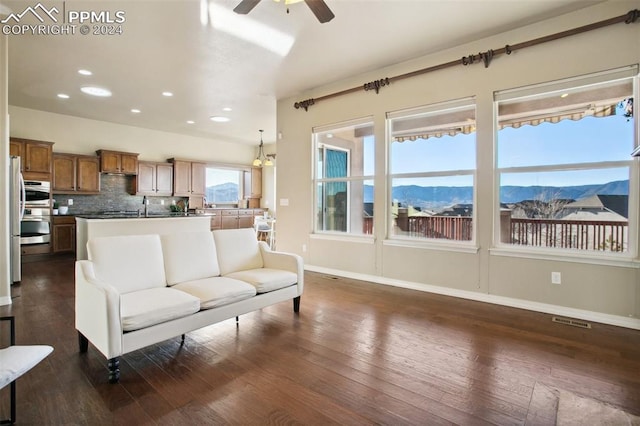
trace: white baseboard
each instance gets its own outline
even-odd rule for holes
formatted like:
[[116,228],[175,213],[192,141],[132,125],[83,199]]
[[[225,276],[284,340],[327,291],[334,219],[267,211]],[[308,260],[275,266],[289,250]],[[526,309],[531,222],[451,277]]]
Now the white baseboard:
[[3,296],[5,297],[0,297],[0,306],[8,305],[12,304],[12,300],[10,296]]
[[305,270],[353,279],[427,292],[500,305],[567,317],[633,329],[640,330],[640,318],[627,317],[579,309],[543,303],[488,294],[406,281],[383,277],[357,273],[310,265],[305,265]]

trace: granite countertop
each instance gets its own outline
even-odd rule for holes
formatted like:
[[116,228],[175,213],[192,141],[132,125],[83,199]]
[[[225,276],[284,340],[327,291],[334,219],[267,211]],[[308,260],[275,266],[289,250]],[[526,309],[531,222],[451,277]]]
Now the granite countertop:
[[186,214],[182,212],[149,212],[146,216],[141,212],[139,215],[137,211],[115,211],[113,212],[107,212],[81,213],[67,216],[73,216],[86,219],[143,219],[162,218],[185,217],[192,217],[198,215],[192,214]]

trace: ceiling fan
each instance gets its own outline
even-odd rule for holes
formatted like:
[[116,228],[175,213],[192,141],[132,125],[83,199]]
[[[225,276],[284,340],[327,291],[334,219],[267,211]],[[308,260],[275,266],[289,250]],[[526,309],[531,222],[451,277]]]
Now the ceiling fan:
[[[319,21],[321,23],[325,23],[331,21],[335,16],[323,0],[305,0],[304,1]],[[262,0],[243,0],[232,10],[239,14],[247,14]],[[286,5],[299,2],[304,0],[284,0]],[[279,1],[281,0],[274,0]]]

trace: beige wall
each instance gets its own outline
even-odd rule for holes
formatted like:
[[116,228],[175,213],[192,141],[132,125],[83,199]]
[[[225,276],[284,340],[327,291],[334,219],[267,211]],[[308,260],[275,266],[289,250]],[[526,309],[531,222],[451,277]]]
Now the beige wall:
[[[538,259],[510,256],[491,250],[493,243],[494,186],[493,163],[493,91],[555,80],[640,63],[640,23],[615,25],[496,57],[486,70],[483,65],[458,66],[393,83],[378,93],[363,91],[319,102],[306,111],[292,107],[295,102],[362,85],[366,82],[394,76],[458,59],[471,53],[518,43],[624,14],[640,6],[638,1],[614,1],[486,39],[362,75],[291,98],[279,100],[277,129],[283,136],[277,143],[278,155],[277,199],[278,205],[278,249],[295,252],[303,256],[309,268],[393,284],[404,283],[411,288],[438,289],[445,293],[459,292],[462,296],[585,317],[640,328],[640,288],[637,262],[629,260],[601,266],[592,261],[564,258]],[[376,170],[385,170],[385,122],[385,112],[460,98],[475,96],[477,104],[477,186],[476,211],[477,227],[476,244],[479,249],[462,251],[402,246],[385,242],[386,217],[386,182],[382,172],[375,180],[375,239],[359,243],[356,237],[342,238],[317,237],[312,234],[312,154],[311,133],[313,127],[369,116],[374,117],[377,156]],[[562,285],[551,286],[550,275],[552,271],[562,272]],[[288,201],[288,207],[279,202],[284,199]]]
[[140,160],[155,161],[165,161],[169,158],[175,157],[249,165],[255,156],[255,147],[229,143],[141,128],[28,109],[14,106],[9,106],[11,137],[16,137],[55,142],[54,152],[62,152],[94,155],[97,149],[108,149],[140,153]]

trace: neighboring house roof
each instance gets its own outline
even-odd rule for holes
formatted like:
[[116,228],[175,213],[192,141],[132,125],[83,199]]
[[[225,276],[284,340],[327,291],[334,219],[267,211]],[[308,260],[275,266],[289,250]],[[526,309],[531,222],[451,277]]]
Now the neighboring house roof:
[[612,212],[620,216],[626,220],[628,217],[628,195],[594,195],[592,196],[577,200],[564,206],[563,210],[567,211],[567,214],[571,214],[578,210],[604,210]]
[[473,212],[473,204],[457,204],[452,206],[445,209],[438,214],[444,216],[471,216]]

